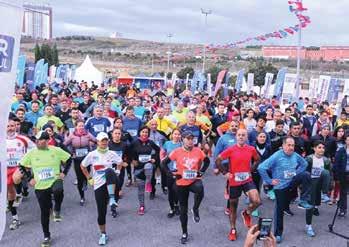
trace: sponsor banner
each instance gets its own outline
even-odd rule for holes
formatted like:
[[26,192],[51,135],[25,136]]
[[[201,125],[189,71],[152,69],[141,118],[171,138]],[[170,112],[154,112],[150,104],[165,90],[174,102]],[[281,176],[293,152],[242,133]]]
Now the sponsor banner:
[[248,73],[247,78],[247,93],[249,94],[253,93],[254,85],[254,74],[252,73]]
[[282,99],[287,99],[290,103],[294,97],[295,89],[296,91],[297,76],[296,74],[286,73],[285,76],[283,87],[282,95]]
[[20,55],[22,56],[19,56],[17,65],[17,69],[16,82],[18,86],[22,87],[24,82],[25,69],[26,61],[26,56],[24,55]]
[[35,86],[39,86],[41,83],[43,70],[44,68],[44,59],[41,59],[37,61],[35,66],[34,77],[34,82]]
[[221,70],[223,71],[220,71],[217,77],[217,79],[214,92],[213,96],[216,96],[219,90],[222,86],[223,81],[225,77],[227,71],[225,70]]
[[340,90],[341,90],[341,85],[340,87],[341,79],[331,78],[328,92],[327,99],[327,100],[329,103],[333,102],[337,102]]
[[278,73],[277,76],[274,91],[274,95],[278,98],[276,99],[280,99],[281,95],[282,95],[283,87],[285,79],[285,77],[287,69],[285,68],[281,68]]
[[244,76],[245,70],[243,69],[238,72],[236,81],[235,86],[236,92],[238,92],[239,93],[242,87],[243,82],[244,80]]
[[313,99],[317,97],[317,87],[319,83],[319,79],[317,78],[311,78],[309,82],[309,91],[308,95],[309,99]]
[[327,100],[327,97],[330,84],[331,78],[332,77],[328,76],[320,75],[319,80],[319,86],[317,92],[318,92],[317,97],[318,100],[320,100],[320,102]]
[[266,73],[265,79],[265,83],[263,87],[262,93],[263,97],[268,97],[270,93],[270,89],[274,76],[274,74],[270,73]]

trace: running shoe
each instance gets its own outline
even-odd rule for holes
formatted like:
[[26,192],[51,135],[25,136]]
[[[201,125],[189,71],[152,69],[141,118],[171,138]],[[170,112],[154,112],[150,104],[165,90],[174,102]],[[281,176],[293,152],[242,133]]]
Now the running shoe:
[[276,236],[276,241],[279,245],[282,241],[282,236]]
[[322,203],[327,203],[331,201],[331,199],[327,196],[329,195],[323,194],[322,193],[321,199]]
[[315,237],[315,232],[313,230],[312,226],[306,226],[306,234],[310,237]]
[[304,201],[300,201],[298,204],[298,208],[303,209],[311,209],[315,206],[310,205],[308,202]]
[[246,210],[243,210],[241,213],[243,219],[244,225],[248,228],[250,228],[252,225],[252,218],[250,214],[248,214]]
[[77,185],[78,184],[78,180],[76,178],[73,182],[74,185]]
[[319,216],[320,215],[319,210],[318,208],[314,208],[313,211],[313,215],[315,216]]
[[181,244],[186,244],[188,240],[188,234],[186,233],[184,233],[181,238]]
[[294,213],[289,209],[284,209],[283,213],[284,211],[284,215],[290,216],[294,216]]
[[225,208],[224,214],[229,216],[231,211],[230,210],[229,208]]
[[167,215],[168,218],[172,218],[176,215],[175,214],[174,210],[170,210],[168,214]]
[[271,200],[275,200],[276,196],[275,198],[275,194],[274,190],[269,190],[267,193],[268,198]]
[[22,194],[23,198],[28,198],[29,194],[28,189],[23,189],[23,190]]
[[16,194],[16,197],[14,202],[13,203],[13,207],[18,207],[21,203],[23,198],[21,194]]
[[138,211],[138,215],[144,215],[145,211],[145,210],[144,206],[140,206]]
[[168,190],[167,187],[164,187],[162,188],[163,194],[167,195],[168,194]]
[[19,225],[21,224],[19,220],[15,219],[12,219],[12,221],[10,225],[9,224],[9,228],[10,230],[14,230],[18,229]]
[[111,213],[113,218],[116,218],[118,214],[117,215],[116,207],[117,209],[117,204],[113,203],[115,204],[113,204],[109,207],[111,207]]
[[99,241],[99,245],[106,245],[106,244],[108,240],[108,238],[106,234],[104,233],[103,232],[100,236]]
[[150,193],[152,192],[152,187],[151,182],[147,182],[145,186],[145,192]]
[[199,223],[200,221],[199,210],[197,209],[192,209],[193,217],[194,224],[195,223]]
[[259,213],[258,209],[255,209],[252,213],[251,215],[254,217],[259,217]]
[[130,187],[132,184],[132,180],[128,180],[126,184],[126,187]]
[[53,211],[53,221],[56,222],[61,222],[62,220],[62,216],[61,218],[60,212],[56,211]]
[[346,211],[341,210],[338,215],[338,217],[345,217],[346,215]]
[[161,184],[161,177],[159,176],[157,177],[156,178],[156,184]]
[[83,198],[81,198],[80,202],[80,206],[84,206],[85,202],[85,199]]
[[236,229],[232,228],[230,232],[229,231],[228,239],[231,241],[235,241],[237,238],[237,234]]
[[50,237],[45,237],[43,241],[41,243],[41,247],[50,247],[51,240]]

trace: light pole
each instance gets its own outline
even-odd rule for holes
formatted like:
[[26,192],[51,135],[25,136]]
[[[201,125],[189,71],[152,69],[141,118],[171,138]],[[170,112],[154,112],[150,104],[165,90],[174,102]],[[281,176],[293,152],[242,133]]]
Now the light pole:
[[[300,73],[301,56],[301,52],[302,36],[302,24],[300,19],[299,22],[299,27],[298,36],[297,53],[297,62],[296,79],[296,100],[298,100],[300,92],[300,80],[301,82]],[[299,1],[302,2],[302,0]]]
[[169,44],[167,54],[167,73],[169,73],[170,67],[170,58],[171,52],[170,45],[171,39],[173,36],[173,34],[169,33],[167,35]]
[[205,30],[204,34],[205,36],[205,40],[203,48],[203,57],[202,72],[204,75],[205,71],[206,54],[206,45],[207,37],[206,39],[207,23],[207,19],[209,14],[212,14],[212,10],[205,10],[202,8],[201,7],[201,12],[204,16],[205,14]]

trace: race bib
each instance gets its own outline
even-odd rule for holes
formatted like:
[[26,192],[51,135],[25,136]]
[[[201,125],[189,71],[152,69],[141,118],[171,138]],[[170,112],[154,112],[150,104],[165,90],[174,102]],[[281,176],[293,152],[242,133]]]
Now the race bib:
[[323,170],[322,168],[318,167],[313,167],[311,172],[311,176],[314,177],[320,177]]
[[188,180],[195,179],[197,176],[197,171],[195,170],[185,170],[184,169],[182,178],[185,179],[190,179]]
[[135,129],[130,129],[126,131],[133,137],[137,136],[137,132],[139,132]]
[[296,172],[292,171],[284,171],[284,178],[287,179],[292,179],[295,175],[296,177]]
[[243,182],[249,179],[250,177],[250,173],[248,172],[239,172],[235,173],[235,174],[234,178],[236,182]]
[[121,163],[122,161],[123,152],[121,151],[115,151],[116,155],[117,155],[116,160],[117,163]]
[[88,149],[86,148],[78,148],[80,149],[76,149],[75,152],[76,157],[85,157],[88,153]]
[[138,158],[139,162],[144,163],[149,162],[151,159],[151,155],[139,155],[139,160]]
[[41,181],[49,180],[54,178],[54,172],[53,168],[43,168],[45,169],[41,169],[38,173],[38,179]]
[[104,125],[100,124],[95,125],[93,127],[95,132],[103,132],[104,130]]

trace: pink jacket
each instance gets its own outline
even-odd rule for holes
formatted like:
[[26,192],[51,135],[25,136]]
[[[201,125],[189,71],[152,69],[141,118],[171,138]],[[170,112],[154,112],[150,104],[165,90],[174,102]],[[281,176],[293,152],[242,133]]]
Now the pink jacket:
[[64,144],[64,145],[68,146],[71,145],[73,149],[73,151],[78,148],[83,148],[87,147],[90,148],[91,144],[90,146],[91,142],[92,142],[96,143],[96,139],[93,135],[88,132],[87,132],[83,135],[78,135],[75,130],[74,132],[69,134],[67,138],[65,139]]

